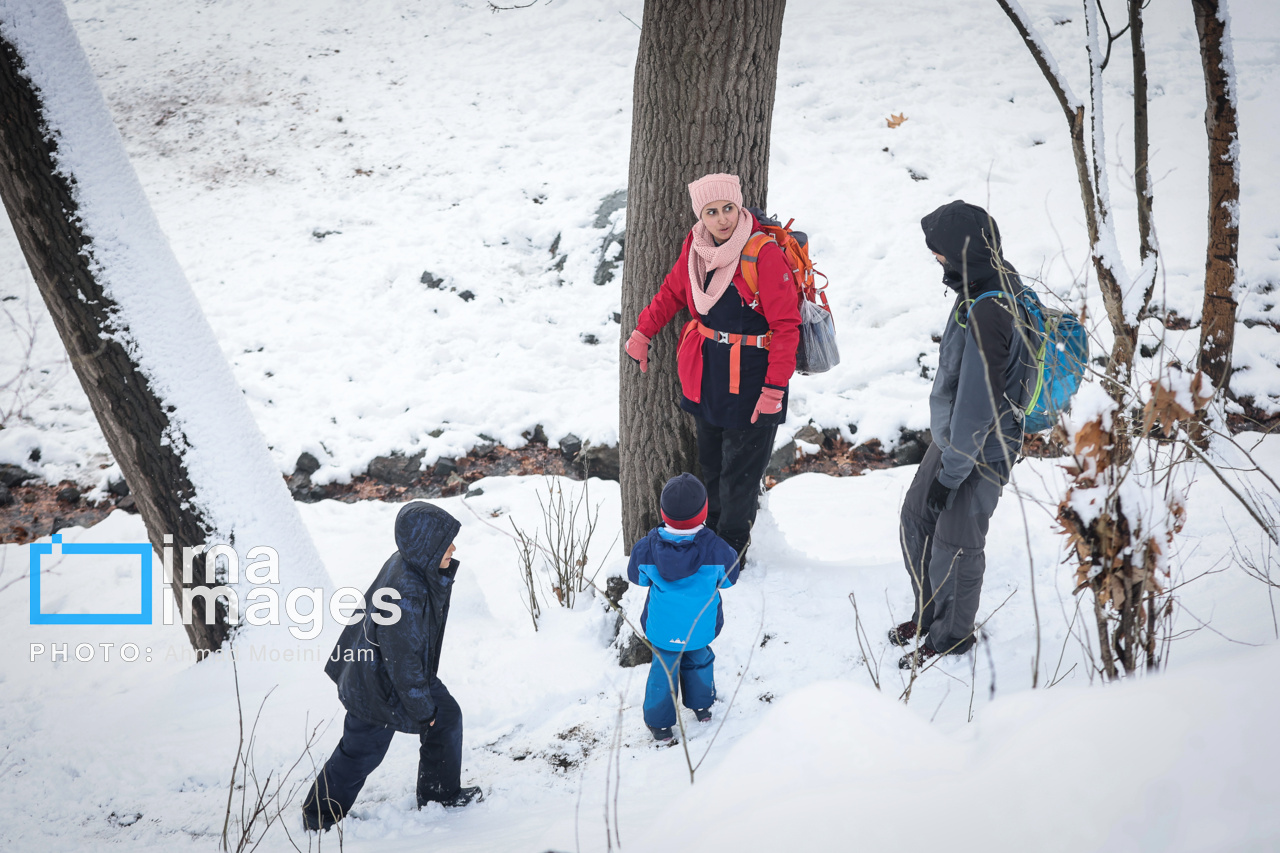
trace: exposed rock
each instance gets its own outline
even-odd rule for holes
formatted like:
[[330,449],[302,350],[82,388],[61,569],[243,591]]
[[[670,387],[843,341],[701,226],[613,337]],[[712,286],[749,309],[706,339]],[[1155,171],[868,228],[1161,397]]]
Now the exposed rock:
[[598,345],[600,341],[596,335],[591,333],[582,333],[580,336],[580,340],[587,345]]
[[598,228],[608,227],[611,216],[618,210],[625,208],[627,203],[627,189],[619,189],[604,197],[597,209],[593,227]]
[[587,444],[577,455],[576,459],[587,475],[606,480],[618,481],[620,477],[620,459],[618,447],[614,445],[595,445]]
[[108,493],[117,497],[127,497],[130,493],[130,489],[127,482],[122,478],[109,481],[107,488]]
[[26,481],[38,479],[36,475],[29,472],[19,466],[10,464],[0,464],[0,484],[10,488],[20,485]]
[[0,507],[4,507],[12,505],[15,501],[14,497],[11,491],[7,486],[0,484]]
[[80,501],[81,493],[79,489],[74,486],[69,486],[59,489],[56,496],[58,501],[65,504],[74,505]]
[[625,668],[629,668],[651,663],[653,659],[651,648],[637,635],[633,631],[620,646],[619,655],[619,665]]
[[444,283],[444,279],[434,276],[430,271],[424,271],[420,278],[420,282],[430,289],[440,289]]
[[766,476],[771,476],[775,478],[782,478],[783,469],[794,462],[797,448],[794,441],[790,441],[774,451],[766,468]]
[[825,437],[824,434],[812,425],[806,425],[796,432],[794,437],[796,440],[821,446],[824,442]]
[[582,449],[583,445],[582,441],[575,434],[567,434],[559,443],[559,447],[562,454],[566,460],[572,461]]
[[452,474],[457,471],[457,464],[455,459],[447,457],[439,457],[434,466],[433,473],[440,476]]
[[475,294],[469,290],[464,290],[457,294],[463,301],[467,302],[471,301],[475,298]]
[[524,433],[523,436],[530,443],[546,445],[548,441],[544,428],[541,424],[536,424],[532,430]]
[[483,487],[474,487],[465,492],[465,497],[469,499],[479,497],[485,494]]
[[903,429],[900,434],[900,438],[893,455],[895,465],[905,465],[920,464],[928,448],[932,443],[931,433],[928,429],[917,431]]
[[412,457],[406,457],[401,453],[395,452],[388,456],[377,457],[370,462],[367,471],[368,476],[378,480],[398,485],[409,485],[421,474],[421,461],[426,451],[420,451]]
[[320,463],[316,457],[308,452],[302,452],[295,463],[295,473],[301,473],[309,477],[319,469]]
[[133,514],[137,514],[138,510],[137,511],[135,500],[132,496],[127,496],[117,502],[116,507],[129,513]]

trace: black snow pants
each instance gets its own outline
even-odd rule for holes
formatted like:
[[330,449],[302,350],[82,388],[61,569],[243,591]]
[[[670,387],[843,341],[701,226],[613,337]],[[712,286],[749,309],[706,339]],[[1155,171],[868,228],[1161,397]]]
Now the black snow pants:
[[[368,776],[383,760],[395,733],[394,728],[363,720],[348,712],[345,719],[342,738],[313,785],[303,806],[304,812],[313,819],[313,824],[339,820],[351,809]],[[461,756],[463,723],[460,707],[442,682],[433,678],[429,688],[438,707],[435,723],[420,734],[420,757],[417,784],[417,798],[419,807],[431,801],[447,800],[460,791]]]
[[938,513],[927,506],[927,494],[941,466],[941,449],[936,443],[929,447],[907,492],[901,512],[900,539],[905,566],[911,580],[915,604],[914,619],[928,636],[928,645],[940,653],[964,653],[976,642],[973,635],[985,568],[984,549],[989,523],[1009,474],[1008,463],[978,461],[970,475],[957,488],[952,506]]
[[740,554],[745,552],[757,512],[761,483],[771,455],[777,427],[773,425],[738,429],[720,428],[695,416],[702,480],[708,492],[708,514],[706,524]]

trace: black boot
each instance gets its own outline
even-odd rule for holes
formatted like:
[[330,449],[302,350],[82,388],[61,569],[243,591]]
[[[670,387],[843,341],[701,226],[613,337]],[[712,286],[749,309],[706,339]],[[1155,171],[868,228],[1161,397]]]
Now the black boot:
[[887,636],[890,643],[896,646],[903,647],[909,645],[916,637],[919,625],[915,620],[903,622],[887,631]]
[[458,792],[451,797],[444,798],[439,801],[445,808],[459,808],[464,807],[473,802],[481,802],[485,799],[481,788],[477,786],[460,788]]

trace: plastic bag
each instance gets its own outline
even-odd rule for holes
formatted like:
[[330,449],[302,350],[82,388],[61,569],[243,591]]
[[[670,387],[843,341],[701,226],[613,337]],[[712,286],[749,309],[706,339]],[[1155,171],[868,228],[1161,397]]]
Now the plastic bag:
[[797,372],[807,375],[826,372],[840,362],[836,340],[833,319],[828,311],[814,302],[804,300],[801,304],[800,340],[797,352]]

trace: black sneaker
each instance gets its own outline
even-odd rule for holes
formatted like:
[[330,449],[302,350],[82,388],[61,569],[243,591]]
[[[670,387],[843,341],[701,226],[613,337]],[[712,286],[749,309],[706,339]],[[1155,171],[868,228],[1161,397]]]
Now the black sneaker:
[[898,665],[900,670],[905,670],[920,669],[925,663],[938,655],[938,652],[926,643],[922,645],[916,650],[911,652],[900,659]]
[[888,630],[887,635],[889,642],[896,646],[903,647],[908,645],[916,638],[919,625],[915,620],[904,622]]
[[697,721],[701,723],[707,723],[711,721],[712,717],[712,713],[710,709],[695,709],[694,711]]
[[661,742],[670,742],[673,738],[673,733],[670,727],[659,728],[651,726],[648,726],[655,740]]

